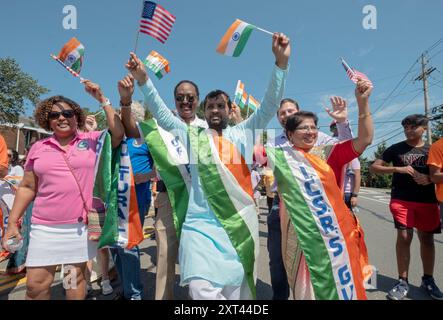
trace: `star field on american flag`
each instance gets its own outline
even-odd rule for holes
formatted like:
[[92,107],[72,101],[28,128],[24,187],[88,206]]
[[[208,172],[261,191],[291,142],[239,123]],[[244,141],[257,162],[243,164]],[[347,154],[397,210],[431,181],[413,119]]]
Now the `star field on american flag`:
[[149,35],[153,37],[162,43],[165,43],[168,38],[174,24],[176,17],[169,12],[160,5],[155,3],[151,1],[145,1],[142,14],[142,18],[140,22],[140,32]]

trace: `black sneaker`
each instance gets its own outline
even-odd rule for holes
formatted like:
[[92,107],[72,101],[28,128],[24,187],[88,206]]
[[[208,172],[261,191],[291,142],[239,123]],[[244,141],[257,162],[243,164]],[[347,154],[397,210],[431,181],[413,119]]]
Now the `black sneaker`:
[[443,294],[439,289],[435,283],[435,282],[434,278],[423,279],[422,277],[422,281],[421,288],[425,290],[430,296],[432,298],[436,300],[443,300]]
[[409,286],[407,282],[401,279],[399,279],[399,281],[389,292],[387,296],[388,299],[393,300],[400,300],[404,299],[407,295],[409,290]]

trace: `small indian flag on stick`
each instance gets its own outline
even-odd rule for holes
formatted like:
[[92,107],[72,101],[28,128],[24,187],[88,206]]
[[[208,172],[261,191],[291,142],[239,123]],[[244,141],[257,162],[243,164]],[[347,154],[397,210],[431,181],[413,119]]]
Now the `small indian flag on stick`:
[[248,107],[253,110],[255,111],[256,110],[260,107],[260,103],[251,95],[249,95],[248,103]]
[[145,60],[144,63],[148,69],[149,69],[154,72],[158,79],[162,79],[162,77],[166,74],[170,72],[170,70],[169,61],[162,56],[157,52],[155,51],[151,51],[151,52]]
[[225,34],[222,38],[216,50],[218,52],[222,54],[230,56],[237,57],[241,54],[253,30],[256,29],[272,35],[272,33],[263,29],[262,29],[238,19],[229,27],[229,28]]
[[235,93],[234,103],[235,103],[242,108],[245,106],[241,106],[241,102],[244,91],[244,85],[241,80],[238,80],[238,81]]

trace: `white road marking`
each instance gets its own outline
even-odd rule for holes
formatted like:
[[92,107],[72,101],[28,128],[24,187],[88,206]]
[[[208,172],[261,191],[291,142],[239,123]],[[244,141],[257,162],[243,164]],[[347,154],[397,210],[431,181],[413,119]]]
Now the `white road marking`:
[[361,195],[358,197],[365,199],[377,202],[384,204],[389,205],[390,202],[388,201],[383,201],[376,199],[374,199],[369,197],[361,196]]

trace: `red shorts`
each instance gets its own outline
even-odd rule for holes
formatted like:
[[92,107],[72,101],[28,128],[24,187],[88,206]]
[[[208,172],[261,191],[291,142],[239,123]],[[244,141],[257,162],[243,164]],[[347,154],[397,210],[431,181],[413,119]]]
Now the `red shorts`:
[[438,203],[424,203],[404,201],[395,199],[392,199],[390,203],[390,209],[394,219],[396,229],[410,229],[415,228],[420,231],[431,233],[440,233],[440,215]]

